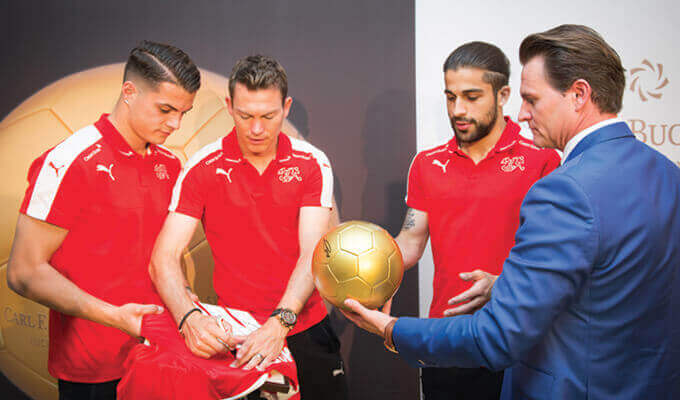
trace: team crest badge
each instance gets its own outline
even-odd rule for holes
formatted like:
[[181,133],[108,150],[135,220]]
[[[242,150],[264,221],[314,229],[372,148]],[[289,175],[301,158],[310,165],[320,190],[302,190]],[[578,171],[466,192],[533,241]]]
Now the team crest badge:
[[165,180],[170,179],[170,177],[166,167],[165,164],[157,164],[154,166],[154,170],[158,179],[161,180]]
[[284,183],[288,183],[294,180],[302,181],[300,174],[299,167],[282,167],[278,172],[278,177],[280,181]]
[[517,156],[515,157],[506,157],[502,159],[500,163],[501,165],[501,170],[505,172],[511,172],[517,169],[524,171],[525,169],[525,160],[524,156]]

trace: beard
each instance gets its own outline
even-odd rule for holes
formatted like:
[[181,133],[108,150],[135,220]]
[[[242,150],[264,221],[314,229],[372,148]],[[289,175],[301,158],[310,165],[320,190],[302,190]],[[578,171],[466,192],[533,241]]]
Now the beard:
[[[479,121],[472,118],[458,118],[454,117],[450,118],[450,122],[455,134],[456,139],[458,143],[473,143],[487,136],[496,122],[498,117],[497,106],[497,101],[495,101],[493,106],[485,116],[483,120]],[[456,126],[456,122],[463,122],[471,124],[471,127],[464,132],[459,130]]]

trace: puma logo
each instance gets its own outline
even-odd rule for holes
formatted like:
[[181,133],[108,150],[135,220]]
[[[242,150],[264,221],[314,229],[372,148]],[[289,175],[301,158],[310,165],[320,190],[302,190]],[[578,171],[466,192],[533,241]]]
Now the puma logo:
[[120,153],[125,156],[129,157],[133,155],[134,153],[131,151],[124,152],[120,150],[119,151]]
[[51,160],[48,165],[55,170],[55,173],[58,178],[59,174],[59,169],[63,168],[64,166],[64,165],[57,167]]
[[228,172],[221,168],[217,168],[216,170],[216,174],[218,175],[221,174],[226,176],[229,183],[233,183],[232,182],[230,175],[233,169],[234,168],[229,168]]
[[436,166],[438,166],[442,168],[443,173],[446,173],[446,169],[448,164],[450,160],[448,160],[444,163],[443,164],[438,160],[433,160],[432,164]]
[[112,181],[115,181],[115,177],[112,174],[112,168],[114,165],[115,164],[110,164],[110,165],[107,169],[104,165],[98,164],[96,167],[96,171],[107,172]]

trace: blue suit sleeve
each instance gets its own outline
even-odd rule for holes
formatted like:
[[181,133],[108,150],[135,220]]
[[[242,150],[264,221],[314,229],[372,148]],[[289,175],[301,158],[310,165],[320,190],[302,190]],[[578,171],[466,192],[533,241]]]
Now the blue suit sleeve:
[[504,369],[520,359],[544,337],[557,317],[572,303],[588,278],[596,257],[598,242],[597,219],[587,195],[571,176],[558,172],[541,179],[531,187],[521,207],[519,229],[516,235],[516,242],[503,266],[503,271],[495,283],[489,303],[472,315],[435,319],[400,318],[394,327],[393,338],[397,349],[406,361],[416,367],[431,366],[486,367],[493,370]]

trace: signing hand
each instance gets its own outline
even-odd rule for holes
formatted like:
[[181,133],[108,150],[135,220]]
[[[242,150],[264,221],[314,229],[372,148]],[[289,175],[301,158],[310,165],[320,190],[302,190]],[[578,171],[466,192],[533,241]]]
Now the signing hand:
[[392,317],[386,312],[375,310],[366,309],[362,304],[355,300],[351,299],[346,299],[344,305],[351,309],[351,311],[347,311],[341,308],[340,311],[350,320],[362,329],[380,336],[384,338],[385,334],[385,329],[389,322],[397,318]]
[[243,369],[248,370],[254,368],[263,370],[269,366],[279,355],[284,347],[286,335],[288,334],[289,329],[284,327],[275,317],[271,317],[258,329],[247,336],[243,342],[236,355],[236,361],[231,365],[234,367],[240,367],[244,365]]
[[187,318],[182,328],[181,332],[185,339],[185,344],[193,354],[206,359],[218,354],[227,352],[237,344],[237,340],[232,334],[231,326],[227,324],[220,326],[217,320],[213,317],[196,312],[192,312]]
[[141,330],[142,320],[145,315],[154,314],[161,314],[163,311],[163,307],[151,304],[141,304],[129,303],[118,307],[115,310],[115,318],[117,322],[116,327],[131,336],[137,338],[141,336]]
[[475,281],[472,287],[449,300],[448,305],[454,305],[463,302],[470,301],[457,307],[445,310],[443,314],[446,317],[465,314],[471,314],[485,305],[489,300],[491,295],[491,291],[498,276],[490,274],[481,270],[474,270],[476,271],[458,274],[464,281]]

